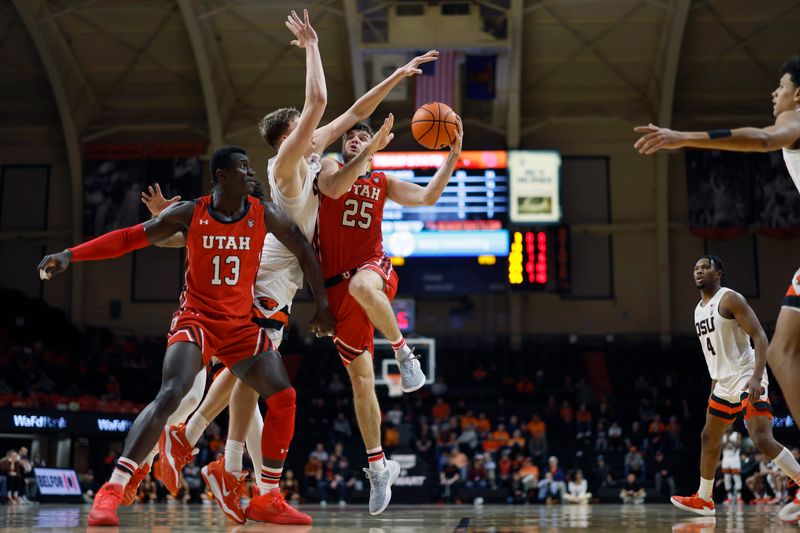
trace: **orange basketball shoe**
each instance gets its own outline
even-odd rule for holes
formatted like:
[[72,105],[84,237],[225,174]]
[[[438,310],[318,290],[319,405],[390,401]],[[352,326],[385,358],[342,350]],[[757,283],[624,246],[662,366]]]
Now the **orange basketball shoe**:
[[162,481],[169,492],[174,496],[178,494],[181,484],[181,474],[185,465],[191,461],[194,453],[192,445],[185,438],[185,423],[176,425],[166,426],[159,439],[159,459]]
[[286,502],[278,487],[269,492],[258,496],[252,499],[245,511],[245,515],[247,519],[257,521],[288,525],[311,525],[312,517],[295,509]]
[[707,501],[699,497],[699,496],[696,492],[694,495],[686,497],[682,496],[672,496],[670,500],[672,504],[681,509],[688,511],[693,512],[702,516],[714,516],[715,512],[714,501]]
[[121,484],[107,482],[101,488],[95,496],[88,518],[87,522],[89,526],[119,526],[119,519],[117,513],[117,509],[123,497],[123,488]]
[[151,467],[146,463],[138,468],[131,477],[124,489],[124,495],[121,504],[126,506],[134,503],[139,486],[143,480],[150,471]]
[[242,524],[246,522],[245,514],[241,506],[241,498],[246,487],[247,471],[234,473],[226,471],[223,457],[201,468],[201,474],[211,491],[220,508],[227,517],[236,522]]

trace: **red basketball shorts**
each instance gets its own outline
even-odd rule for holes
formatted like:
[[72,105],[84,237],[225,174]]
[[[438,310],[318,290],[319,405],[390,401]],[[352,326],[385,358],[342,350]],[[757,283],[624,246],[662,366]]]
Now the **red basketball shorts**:
[[266,330],[253,323],[253,316],[238,319],[210,317],[191,309],[179,309],[173,316],[170,331],[168,335],[168,347],[177,342],[190,342],[197,345],[201,351],[205,365],[215,356],[228,368],[261,352],[268,351],[271,347]]
[[[350,279],[347,279],[326,290],[331,311],[336,323],[335,333],[333,341],[343,363],[347,365],[365,351],[369,351],[370,355],[374,353],[374,327],[363,308],[349,292]],[[370,270],[379,274],[384,281],[384,290],[390,301],[394,299],[397,291],[399,278],[390,264],[382,264],[386,259],[382,258],[363,263],[357,270]]]

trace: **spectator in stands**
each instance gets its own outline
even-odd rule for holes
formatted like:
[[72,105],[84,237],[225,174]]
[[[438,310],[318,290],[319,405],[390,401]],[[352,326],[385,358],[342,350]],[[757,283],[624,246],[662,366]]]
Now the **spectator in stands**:
[[613,485],[614,481],[611,474],[611,470],[608,464],[606,463],[603,455],[599,454],[596,458],[596,462],[593,471],[595,486],[601,488],[609,487]]
[[605,419],[601,418],[598,422],[596,427],[595,450],[599,452],[607,452],[609,448],[608,431]]
[[142,503],[155,503],[157,499],[157,487],[155,482],[149,474],[148,474],[139,486],[137,490],[136,500]]
[[83,498],[84,503],[92,503],[95,492],[100,488],[95,478],[94,473],[90,468],[84,473],[78,474],[78,478]]
[[18,452],[15,450],[11,449],[7,451],[6,456],[0,462],[0,473],[6,477],[8,496],[9,502],[13,504],[18,504],[25,503],[20,497],[24,492],[25,484],[24,480]]
[[524,452],[527,448],[527,442],[522,433],[521,429],[514,429],[512,436],[507,443],[507,447],[512,449],[512,451],[517,452]]
[[465,447],[469,449],[471,454],[475,452],[478,447],[479,443],[479,436],[475,429],[475,425],[469,423],[459,436],[457,442],[462,448]]
[[451,414],[451,407],[442,397],[438,397],[434,406],[432,410],[432,416],[435,422],[440,423],[450,418]]
[[440,478],[439,482],[442,490],[441,495],[442,501],[452,503],[457,500],[459,486],[463,479],[460,474],[458,467],[451,463],[448,463],[440,474]]
[[448,387],[441,375],[439,375],[434,383],[431,387],[431,394],[435,397],[439,398],[447,395]]
[[383,447],[387,449],[385,450],[389,453],[393,452],[397,447],[399,445],[400,437],[399,431],[395,425],[391,423],[384,424]]
[[431,437],[429,427],[425,425],[420,428],[420,434],[415,441],[414,445],[415,451],[421,458],[431,458],[434,451],[434,443]]
[[515,381],[515,389],[518,394],[524,396],[529,396],[533,395],[535,388],[534,384],[527,375],[524,375]]
[[631,430],[629,434],[626,438],[626,445],[628,448],[635,447],[641,450],[647,450],[646,442],[647,443],[645,436],[642,432],[641,427],[639,421],[634,421],[631,426]]
[[558,489],[563,493],[565,489],[565,485],[566,477],[564,471],[560,467],[558,458],[555,456],[550,456],[548,459],[548,470],[552,475],[554,483],[560,484]]
[[331,380],[328,384],[327,388],[329,393],[334,396],[338,396],[345,391],[345,386],[341,379],[340,374],[339,376],[338,372],[333,374]]
[[347,501],[347,490],[356,482],[352,476],[350,471],[348,458],[342,456],[337,462],[329,461],[329,471],[319,486],[320,498],[320,503],[324,505],[327,501],[328,491],[337,496],[340,507],[346,505]]
[[386,419],[390,422],[395,426],[399,427],[402,422],[403,416],[403,411],[399,403],[395,402],[390,410],[386,411]]
[[666,484],[669,496],[676,494],[676,486],[674,478],[672,474],[672,469],[664,454],[660,449],[655,454],[653,465],[655,486],[656,490],[659,495],[663,495],[663,486]]
[[309,487],[318,487],[319,483],[322,478],[323,472],[323,467],[324,463],[318,459],[309,458],[304,468],[305,485]]
[[497,486],[496,479],[497,481],[497,465],[494,459],[493,454],[489,453],[484,453],[483,455],[484,465],[486,469],[489,486],[492,488],[496,488]]
[[324,448],[324,443],[318,442],[315,447],[316,448],[309,453],[309,460],[317,460],[323,463],[327,462],[329,455]]
[[456,445],[450,457],[450,463],[455,466],[459,469],[460,479],[462,481],[466,480],[467,476],[467,472],[469,464],[469,459],[467,455]]
[[520,426],[519,418],[516,414],[512,414],[508,419],[506,423],[506,429],[512,436],[515,430],[522,429]]
[[211,457],[215,459],[218,454],[224,453],[225,441],[221,436],[219,431],[217,431],[209,442],[209,448]]
[[285,471],[284,475],[281,481],[281,490],[286,501],[293,505],[296,505],[300,499],[299,485],[293,471],[289,469]]
[[202,503],[201,495],[204,487],[204,482],[201,476],[201,469],[200,467],[193,458],[185,467],[183,471],[183,478],[186,484],[185,488],[187,495],[186,499],[187,503]]
[[585,437],[590,437],[592,433],[592,415],[587,407],[586,403],[581,403],[578,410],[575,415],[577,430],[576,438],[581,439]]
[[489,433],[491,430],[491,421],[487,416],[485,412],[481,412],[478,417],[477,421],[475,423],[475,427],[477,432],[481,435]]
[[[460,417],[460,428],[463,432],[469,425],[476,426],[477,422],[477,418],[474,416],[474,412],[472,410],[468,410],[464,415]],[[455,427],[455,426],[451,424],[451,427]]]
[[559,501],[562,493],[557,482],[554,481],[552,472],[546,470],[544,477],[538,481],[538,501],[548,504],[555,503]]
[[681,440],[681,427],[677,416],[671,415],[669,419],[666,429],[668,442],[672,449],[677,450],[684,449]]
[[489,486],[488,479],[488,474],[484,462],[483,454],[476,454],[468,470],[465,486],[475,491],[475,495],[474,503],[478,505],[483,503],[485,492]]
[[666,426],[663,422],[659,414],[655,414],[648,427],[648,435],[651,448],[655,450],[663,449],[664,444],[663,440],[666,430]]
[[350,422],[343,412],[339,411],[332,425],[332,429],[336,440],[345,441],[349,440],[352,435],[352,430]]
[[568,490],[563,496],[564,501],[568,503],[581,504],[589,503],[592,497],[592,493],[588,492],[588,482],[583,476],[582,470],[578,469],[574,474],[568,483]]
[[491,435],[492,440],[498,443],[498,447],[502,448],[508,446],[510,436],[504,424],[500,423],[502,424],[498,424],[497,428]]
[[512,476],[512,461],[510,457],[510,450],[506,450],[501,453],[500,459],[497,462],[497,486],[504,488],[510,488]]
[[518,470],[519,477],[524,491],[527,494],[534,489],[537,488],[540,478],[540,472],[538,467],[534,464],[530,458],[525,458]]
[[562,423],[565,427],[571,427],[573,423],[574,417],[574,410],[571,405],[569,401],[565,399],[562,403],[562,405],[559,411],[559,415]]
[[624,505],[625,504],[640,504],[644,503],[646,493],[644,489],[634,473],[627,474],[625,482],[620,492],[620,497]]
[[631,446],[624,459],[624,473],[626,477],[630,473],[634,473],[638,479],[643,480],[645,479],[646,466],[643,456],[635,446]]
[[608,431],[609,451],[618,451],[623,449],[624,443],[622,428],[618,421],[613,421]]
[[547,454],[548,450],[548,442],[545,435],[538,436],[532,436],[528,441],[528,453],[535,463],[540,464],[544,464],[544,458]]

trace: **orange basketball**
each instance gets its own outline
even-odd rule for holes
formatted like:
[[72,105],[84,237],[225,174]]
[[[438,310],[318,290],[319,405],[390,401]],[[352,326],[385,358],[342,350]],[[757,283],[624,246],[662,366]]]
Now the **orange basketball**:
[[413,115],[411,127],[414,138],[424,147],[430,149],[441,149],[447,147],[455,140],[458,129],[457,116],[450,107],[445,104],[437,102],[423,104]]

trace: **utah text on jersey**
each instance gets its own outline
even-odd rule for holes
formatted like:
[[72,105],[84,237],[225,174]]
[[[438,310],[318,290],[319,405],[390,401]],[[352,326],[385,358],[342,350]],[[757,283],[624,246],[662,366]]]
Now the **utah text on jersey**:
[[233,250],[250,250],[250,237],[240,236],[239,235],[237,243],[237,237],[231,236],[219,236],[203,235],[203,247],[206,249]]

